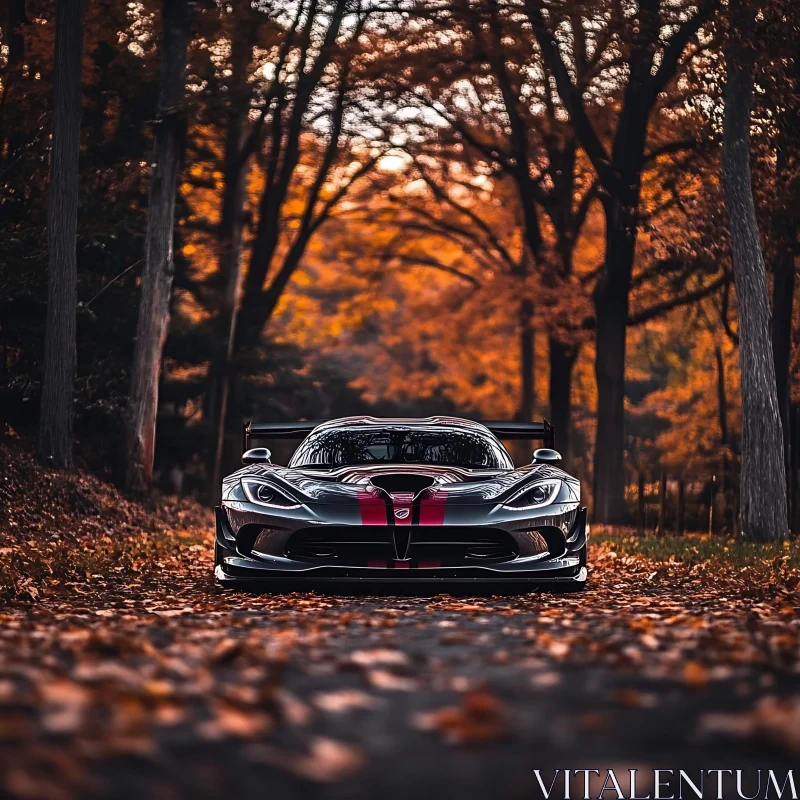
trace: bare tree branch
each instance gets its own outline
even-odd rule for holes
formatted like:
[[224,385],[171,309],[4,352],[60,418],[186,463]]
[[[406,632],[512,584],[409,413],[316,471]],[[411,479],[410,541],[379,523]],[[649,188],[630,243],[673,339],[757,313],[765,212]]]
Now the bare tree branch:
[[694,303],[710,295],[723,285],[729,279],[726,273],[708,285],[683,295],[674,297],[629,315],[627,324],[630,326],[639,325],[677,308]]

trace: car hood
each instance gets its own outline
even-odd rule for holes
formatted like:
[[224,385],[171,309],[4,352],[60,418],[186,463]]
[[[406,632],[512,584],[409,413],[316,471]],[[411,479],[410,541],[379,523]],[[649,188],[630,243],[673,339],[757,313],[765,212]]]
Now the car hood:
[[247,466],[226,478],[224,488],[232,488],[245,476],[264,477],[279,486],[284,485],[311,502],[332,503],[354,500],[363,492],[378,489],[391,491],[394,485],[398,491],[428,492],[435,491],[462,503],[479,503],[496,500],[518,487],[535,479],[555,477],[570,480],[569,475],[549,464],[533,464],[510,470],[474,470],[448,466],[407,464],[401,465],[387,464],[345,467],[327,470],[292,468],[266,464]]

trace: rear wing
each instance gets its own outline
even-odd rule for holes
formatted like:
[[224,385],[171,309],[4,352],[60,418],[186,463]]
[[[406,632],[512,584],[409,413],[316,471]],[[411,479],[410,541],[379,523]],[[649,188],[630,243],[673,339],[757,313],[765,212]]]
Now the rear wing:
[[555,449],[555,435],[554,426],[546,419],[541,422],[525,422],[490,420],[479,421],[499,439],[508,440],[529,440],[542,441],[544,447]]
[[319,425],[329,420],[320,419],[304,422],[245,422],[242,428],[242,452],[246,453],[252,446],[253,442],[271,441],[277,439],[304,439]]
[[[314,428],[329,420],[317,420],[313,421],[260,423],[247,422],[243,425],[242,442],[243,453],[250,449],[254,442],[283,439],[304,439]],[[547,419],[540,422],[522,422],[491,420],[479,422],[491,431],[497,438],[507,440],[529,440],[542,441],[544,447],[555,448],[555,434],[553,425]]]

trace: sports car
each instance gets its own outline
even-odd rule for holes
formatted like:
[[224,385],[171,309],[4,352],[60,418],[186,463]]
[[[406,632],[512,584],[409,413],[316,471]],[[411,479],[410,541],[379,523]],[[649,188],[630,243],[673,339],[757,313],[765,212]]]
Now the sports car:
[[[221,505],[216,508],[215,576],[223,585],[244,587],[285,581],[490,583],[529,582],[580,590],[587,581],[587,512],[581,504],[580,482],[556,466],[562,457],[554,449],[554,432],[550,423],[478,422],[452,417],[385,419],[363,416],[320,422],[245,424],[243,434],[243,467],[223,480]],[[516,468],[501,439],[542,440],[546,446],[534,451],[532,462]],[[252,444],[290,438],[302,439],[286,467],[272,464],[270,450]]]

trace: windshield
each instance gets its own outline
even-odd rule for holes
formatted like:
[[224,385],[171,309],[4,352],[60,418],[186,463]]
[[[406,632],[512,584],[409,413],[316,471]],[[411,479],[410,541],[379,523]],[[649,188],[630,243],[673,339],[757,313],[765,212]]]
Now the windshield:
[[475,469],[510,469],[514,467],[510,457],[499,441],[490,435],[479,432],[456,429],[393,428],[389,429],[355,428],[331,429],[312,432],[299,447],[290,461],[289,467],[309,467],[328,468],[374,464],[433,464]]

